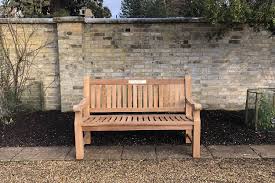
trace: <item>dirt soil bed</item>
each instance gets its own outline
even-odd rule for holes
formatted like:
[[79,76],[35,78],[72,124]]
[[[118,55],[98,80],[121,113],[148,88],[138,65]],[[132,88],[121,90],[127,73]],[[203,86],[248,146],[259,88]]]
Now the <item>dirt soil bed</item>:
[[[69,146],[74,144],[73,123],[74,113],[62,113],[58,111],[50,111],[48,112],[37,112],[29,114],[18,114],[13,124],[7,125],[0,124],[0,147],[9,146],[46,146],[67,145]],[[275,144],[275,133],[259,133],[247,128],[243,123],[244,121],[244,111],[203,111],[201,115],[202,121],[202,143],[206,145],[214,145],[221,144],[225,145],[240,144]],[[99,132],[93,133],[93,145],[129,145],[172,144],[183,144],[184,142],[183,133],[179,131],[166,131],[162,132],[158,131],[142,131],[138,132]]]

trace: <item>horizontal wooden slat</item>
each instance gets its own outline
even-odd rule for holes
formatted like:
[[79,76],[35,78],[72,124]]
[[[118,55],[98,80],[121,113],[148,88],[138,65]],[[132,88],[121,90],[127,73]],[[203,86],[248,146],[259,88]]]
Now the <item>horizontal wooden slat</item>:
[[149,130],[151,131],[156,130],[160,131],[163,130],[191,130],[194,128],[190,125],[172,126],[164,126],[166,125],[160,126],[147,125],[143,126],[132,126],[118,125],[114,126],[108,125],[110,126],[105,125],[107,126],[86,126],[82,127],[83,129],[83,131],[128,131]]
[[90,116],[90,120],[88,120],[81,125],[84,131],[86,130],[97,131],[121,131],[142,130],[192,130],[194,122],[186,118],[184,114],[144,114],[146,115],[138,114],[131,114],[109,115],[101,115],[98,114]]
[[[184,78],[180,78],[182,79],[98,79],[90,80],[90,84],[95,85],[132,85],[134,84],[129,84],[129,80],[138,80],[138,81],[142,80],[146,80],[146,82],[145,84],[143,83],[140,85],[146,85],[161,84],[184,84]],[[133,85],[137,85],[139,84],[135,84]]]
[[183,112],[186,110],[183,108],[178,108],[168,107],[164,107],[162,108],[139,108],[137,111],[137,108],[119,108],[121,109],[117,108],[108,109],[100,108],[92,108],[91,107],[90,112],[102,113],[111,112]]

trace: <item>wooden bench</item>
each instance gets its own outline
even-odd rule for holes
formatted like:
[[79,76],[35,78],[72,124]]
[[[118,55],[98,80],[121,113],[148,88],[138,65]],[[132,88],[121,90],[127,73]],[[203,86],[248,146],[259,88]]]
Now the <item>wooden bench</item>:
[[89,77],[84,77],[84,98],[79,104],[74,106],[75,116],[75,135],[76,159],[84,159],[84,144],[91,144],[91,131],[126,131],[149,130],[182,130],[186,131],[185,136],[186,143],[192,143],[193,158],[200,158],[200,115],[201,105],[193,102],[191,95],[191,76],[185,76],[184,78],[176,79],[154,79],[140,80],[114,79],[110,80],[102,79],[92,79]]

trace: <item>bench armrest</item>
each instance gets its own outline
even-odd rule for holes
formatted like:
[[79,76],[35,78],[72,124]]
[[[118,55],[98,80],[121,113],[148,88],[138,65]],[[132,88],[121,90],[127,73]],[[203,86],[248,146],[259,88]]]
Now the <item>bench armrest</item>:
[[88,104],[88,102],[86,98],[82,99],[81,101],[78,105],[74,105],[73,107],[73,111],[76,112],[82,112],[82,111]]
[[186,117],[191,120],[192,120],[197,123],[200,123],[200,110],[202,110],[202,105],[194,102],[192,99],[188,98],[186,98]]
[[195,110],[202,110],[202,105],[198,103],[196,103],[191,99],[186,98],[186,103],[187,103],[192,106],[192,109]]

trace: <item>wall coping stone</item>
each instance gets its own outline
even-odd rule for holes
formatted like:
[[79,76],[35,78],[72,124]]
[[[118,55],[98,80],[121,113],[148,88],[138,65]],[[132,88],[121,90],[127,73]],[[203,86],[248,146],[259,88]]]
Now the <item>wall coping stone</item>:
[[79,23],[83,22],[83,23],[85,22],[85,18],[80,16],[70,16],[66,17],[54,17],[53,20],[55,23]]
[[52,24],[56,22],[53,22],[53,18],[0,18],[0,24],[4,24],[11,23],[16,24],[14,23],[27,24]]
[[181,23],[197,23],[206,22],[204,18],[200,17],[172,17],[170,18],[121,18],[117,19],[101,18],[85,18],[85,22],[87,23],[102,24],[122,24],[141,23]]
[[123,24],[142,23],[144,24],[149,23],[200,23],[207,22],[204,18],[200,17],[182,17],[160,18],[121,18],[117,19],[105,18],[86,18],[78,16],[70,16],[69,17],[65,17],[43,18],[0,18],[0,24],[14,23],[29,24],[45,24],[66,23],[79,23],[79,22],[95,24]]

